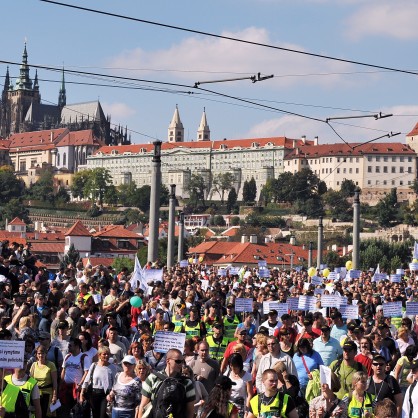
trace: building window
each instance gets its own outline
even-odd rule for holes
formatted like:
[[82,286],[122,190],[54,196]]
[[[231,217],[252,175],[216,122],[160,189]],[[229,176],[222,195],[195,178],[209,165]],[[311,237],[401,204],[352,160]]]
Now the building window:
[[408,173],[412,173],[412,168],[410,167],[408,167]]
[[367,158],[370,163],[372,161],[372,157],[370,156],[367,157]]
[[384,156],[383,159],[384,162],[387,162],[388,161],[388,157],[386,156]]
[[402,165],[400,168],[400,173],[403,173],[404,172],[404,168]]
[[380,162],[380,156],[377,156],[376,158],[376,162]]
[[371,180],[368,180],[367,184],[370,185],[371,185]]
[[346,171],[346,168],[343,168],[343,172],[345,175]]
[[396,173],[396,167],[392,166],[391,168],[391,172],[394,173]]
[[352,168],[349,168],[349,172],[351,175],[352,171]]
[[359,172],[359,168],[356,168],[356,174],[360,173]]
[[337,168],[337,173],[340,173],[340,168]]
[[387,181],[385,180],[383,180],[383,184],[386,185],[387,185]]
[[387,166],[383,166],[383,171],[384,173],[388,173],[388,167]]
[[402,156],[400,156],[400,162],[403,162],[404,161],[404,157]]
[[408,158],[408,162],[412,162],[412,157],[409,156]]
[[403,181],[402,180],[398,183],[402,186],[403,185]]
[[20,171],[22,172],[26,171],[26,161],[24,160],[22,161],[20,161]]
[[375,167],[376,173],[380,173],[380,166],[377,166]]
[[395,185],[395,180],[393,180],[391,181],[392,185]]
[[396,157],[394,156],[392,156],[392,162],[396,162]]
[[66,154],[64,151],[63,156],[63,166],[66,166],[67,162],[66,158]]
[[371,173],[372,171],[372,167],[370,166],[368,166],[368,173]]

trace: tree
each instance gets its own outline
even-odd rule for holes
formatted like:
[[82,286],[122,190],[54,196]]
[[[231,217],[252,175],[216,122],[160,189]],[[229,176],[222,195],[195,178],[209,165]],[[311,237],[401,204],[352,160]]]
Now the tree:
[[204,207],[206,206],[205,201],[205,193],[207,189],[207,185],[202,175],[196,174],[192,174],[189,182],[186,188],[189,194],[189,204],[196,207],[200,203]]
[[13,168],[9,166],[0,166],[0,202],[7,202],[11,199],[19,197],[23,195],[25,188],[24,182],[16,177],[13,171]]
[[3,206],[0,212],[0,216],[1,226],[4,227],[6,219],[11,220],[16,217],[20,217],[19,218],[26,223],[29,223],[29,212],[27,208],[23,204],[22,200],[19,198],[12,198]]
[[132,201],[134,197],[137,190],[137,185],[133,182],[132,182],[128,184],[122,184],[117,188],[118,202],[123,206],[133,206]]
[[357,187],[355,183],[351,180],[347,179],[344,179],[341,184],[341,186],[340,190],[342,194],[345,198],[352,197],[354,196],[354,193]]
[[55,203],[58,204],[64,204],[69,202],[70,200],[70,196],[68,192],[64,187],[60,187],[57,192],[55,196]]
[[120,272],[123,268],[127,268],[129,273],[132,273],[134,269],[135,261],[131,259],[125,257],[121,257],[123,258],[117,258],[113,261],[112,266],[114,268],[116,272]]
[[61,261],[60,266],[62,268],[67,268],[70,264],[74,267],[80,259],[80,254],[78,253],[80,252],[75,249],[74,244],[71,244],[68,251],[63,257]]
[[224,217],[221,215],[215,215],[214,220],[214,225],[217,226],[225,226],[226,224]]
[[227,209],[228,213],[231,213],[236,205],[238,197],[236,191],[234,187],[233,186],[228,194],[227,201]]
[[326,192],[323,196],[324,203],[325,203],[331,216],[331,217],[339,219],[341,221],[347,222],[352,220],[353,214],[352,210],[352,206],[347,200],[346,196],[340,191],[335,191],[331,189]]
[[231,190],[232,187],[235,180],[235,178],[233,174],[229,172],[224,172],[226,173],[220,173],[216,175],[213,181],[213,183],[214,191],[218,193],[221,199],[221,203],[223,204],[224,202],[224,196],[225,192]]
[[85,195],[90,196],[93,202],[98,200],[100,206],[103,206],[104,196],[110,185],[112,185],[112,178],[108,170],[102,167],[97,168],[86,171],[88,171],[87,183],[86,181],[84,188]]
[[243,201],[247,203],[254,202],[256,198],[257,194],[257,188],[256,183],[254,177],[252,177],[250,181],[245,181],[243,185]]
[[383,228],[390,227],[396,221],[398,212],[397,197],[396,188],[393,188],[390,193],[383,198],[379,201],[375,208],[376,212],[376,216],[380,226],[385,227]]
[[73,181],[70,189],[72,194],[74,198],[78,198],[83,199],[88,197],[85,192],[85,187],[87,183],[89,175],[89,170],[83,170],[74,174],[73,179]]
[[55,202],[54,189],[54,176],[53,172],[52,167],[42,168],[38,180],[30,187],[28,191],[28,195],[32,198],[40,200],[46,202],[53,203]]

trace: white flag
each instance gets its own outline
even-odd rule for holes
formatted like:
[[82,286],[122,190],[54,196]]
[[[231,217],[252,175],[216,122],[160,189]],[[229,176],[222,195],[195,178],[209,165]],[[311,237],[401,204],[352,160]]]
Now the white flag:
[[414,245],[413,255],[413,259],[418,259],[418,242],[415,242]]
[[146,293],[148,289],[148,286],[143,273],[143,269],[140,264],[138,257],[136,255],[135,260],[135,266],[130,280],[131,288],[135,291],[138,287],[144,291]]

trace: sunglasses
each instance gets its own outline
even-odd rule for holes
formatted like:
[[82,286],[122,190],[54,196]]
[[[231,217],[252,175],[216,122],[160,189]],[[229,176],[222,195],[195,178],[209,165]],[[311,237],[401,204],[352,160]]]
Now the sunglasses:
[[170,359],[172,360],[177,364],[179,365],[184,363],[184,360],[183,359],[179,360],[181,359]]
[[386,365],[385,363],[381,363],[373,362],[372,365],[377,367],[381,366],[379,367],[385,367]]

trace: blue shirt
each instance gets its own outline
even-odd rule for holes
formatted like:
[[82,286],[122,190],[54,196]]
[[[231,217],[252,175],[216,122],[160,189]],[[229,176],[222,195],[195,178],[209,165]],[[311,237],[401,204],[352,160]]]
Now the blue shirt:
[[338,341],[340,341],[341,337],[347,334],[347,326],[348,325],[344,324],[340,327],[335,326],[337,325],[333,325],[331,329],[330,336],[334,338]]
[[[302,359],[302,356],[295,354],[292,359],[295,365],[297,371],[300,384],[301,388],[305,388],[307,385],[309,380],[307,371]],[[319,365],[323,365],[323,361],[319,353],[314,350],[311,355],[307,354],[303,355],[307,367],[310,372],[316,369],[319,369]]]
[[328,341],[324,342],[320,336],[313,341],[313,349],[320,354],[323,361],[324,365],[329,367],[330,364],[340,356],[342,355],[342,349],[340,344],[338,340],[332,337],[330,337]]

